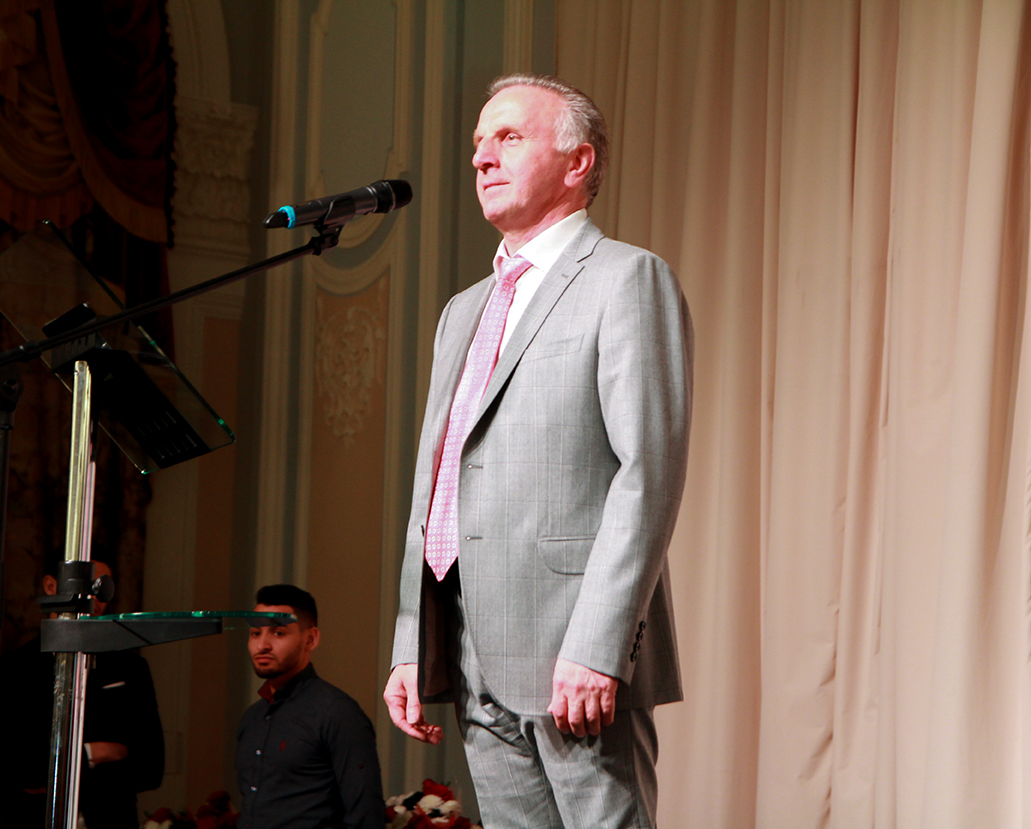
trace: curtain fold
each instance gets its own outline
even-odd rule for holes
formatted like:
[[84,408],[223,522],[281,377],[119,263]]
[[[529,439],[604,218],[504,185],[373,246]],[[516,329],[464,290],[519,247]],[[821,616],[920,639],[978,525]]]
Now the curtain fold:
[[143,240],[165,244],[170,242],[170,204],[174,166],[170,155],[175,128],[173,69],[163,2],[153,0],[7,0],[0,9],[0,218],[23,233],[47,217],[65,228],[88,212],[95,201],[126,230]]
[[656,250],[678,270],[696,320],[696,406],[686,493],[671,552],[687,701],[660,709],[660,823],[699,827],[1031,827],[1027,779],[1030,755],[1031,466],[1027,305],[1031,176],[1031,3],[1014,0],[854,0],[838,3],[791,0],[664,2],[558,0],[557,71],[592,95],[610,118],[614,147],[610,176],[591,212],[608,234]]
[[164,4],[153,0],[76,0],[72,2],[41,0],[41,20],[54,89],[69,142],[87,187],[108,214],[131,234],[148,241],[170,244],[170,205],[174,167],[171,154],[175,129],[173,71]]

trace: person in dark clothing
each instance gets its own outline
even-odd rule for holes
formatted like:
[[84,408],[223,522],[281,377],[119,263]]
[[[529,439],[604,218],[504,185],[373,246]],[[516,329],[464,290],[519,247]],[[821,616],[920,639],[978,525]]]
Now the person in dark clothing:
[[256,675],[267,680],[259,691],[261,698],[245,711],[239,727],[236,767],[242,802],[240,829],[340,829],[383,829],[384,805],[375,736],[371,721],[349,695],[318,677],[310,660],[320,638],[315,601],[311,594],[292,585],[270,585],[258,590],[255,611],[294,613],[299,621],[283,626],[250,628],[249,650]]
[[[89,829],[137,829],[139,825],[136,798],[138,792],[160,787],[164,768],[163,733],[152,679],[146,659],[134,651],[97,654],[92,668],[88,671],[83,729],[84,752],[80,782],[79,809]],[[0,658],[0,788],[0,827],[17,829],[44,825],[54,684],[54,657],[41,651],[39,636]],[[52,596],[56,591],[56,581],[50,574],[44,578],[44,591]],[[97,576],[111,572],[106,563],[96,562]],[[97,601],[97,614],[103,614],[105,604]]]

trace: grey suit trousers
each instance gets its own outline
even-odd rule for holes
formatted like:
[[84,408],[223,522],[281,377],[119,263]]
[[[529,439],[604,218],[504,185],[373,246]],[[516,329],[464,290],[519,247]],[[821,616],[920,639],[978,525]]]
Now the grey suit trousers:
[[617,710],[613,724],[603,728],[600,735],[580,738],[559,731],[551,716],[520,715],[504,707],[492,693],[482,673],[467,627],[463,624],[463,606],[454,571],[446,582],[453,600],[449,630],[450,665],[453,687],[458,689],[455,706],[485,829],[652,829],[655,825],[657,790],[655,767],[658,745],[652,707]]

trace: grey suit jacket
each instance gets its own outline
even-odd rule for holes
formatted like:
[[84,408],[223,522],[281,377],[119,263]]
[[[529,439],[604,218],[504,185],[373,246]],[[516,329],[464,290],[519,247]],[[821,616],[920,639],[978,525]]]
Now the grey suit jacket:
[[[647,251],[608,239],[589,221],[543,280],[501,355],[482,400],[477,421],[463,449],[458,502],[460,549],[458,564],[466,620],[484,676],[499,703],[520,714],[546,714],[556,658],[561,657],[619,679],[617,708],[650,706],[682,698],[666,553],[681,499],[685,475],[691,405],[693,335],[687,304],[674,274],[662,260]],[[437,330],[429,395],[417,460],[392,664],[419,662],[422,700],[435,701],[449,698],[435,581],[424,561],[424,531],[451,403],[469,345],[495,280],[491,276],[454,297],[444,309]]]

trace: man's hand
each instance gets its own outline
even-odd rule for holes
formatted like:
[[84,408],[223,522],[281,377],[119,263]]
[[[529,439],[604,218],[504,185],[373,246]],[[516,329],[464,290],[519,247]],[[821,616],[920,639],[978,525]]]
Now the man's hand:
[[587,734],[596,735],[600,733],[601,727],[611,725],[615,714],[615,699],[618,680],[559,657],[554,671],[552,700],[547,710],[551,713],[559,730],[565,733],[571,732],[580,739]]
[[424,720],[421,704],[418,697],[417,682],[417,665],[413,663],[398,664],[390,675],[383,694],[393,723],[402,731],[415,739],[437,745],[442,738],[443,734],[441,726],[429,724]]
[[93,765],[99,765],[104,763],[113,762],[124,759],[128,756],[129,752],[127,746],[120,743],[104,741],[93,741],[88,744],[90,748],[90,760]]

